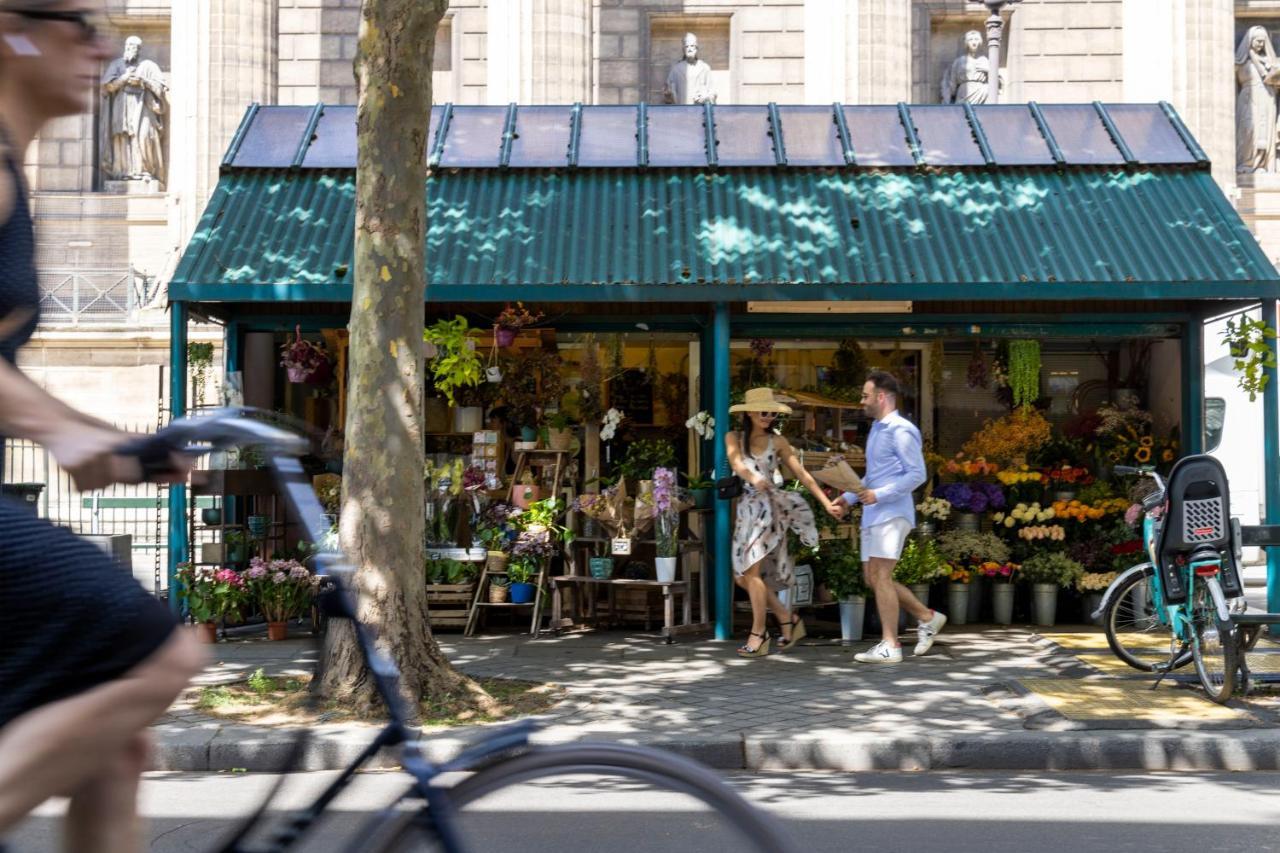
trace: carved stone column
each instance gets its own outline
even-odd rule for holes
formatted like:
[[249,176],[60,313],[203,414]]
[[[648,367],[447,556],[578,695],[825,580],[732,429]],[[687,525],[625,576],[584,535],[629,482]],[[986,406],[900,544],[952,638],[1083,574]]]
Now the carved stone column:
[[490,3],[488,9],[488,38],[487,103],[504,104],[514,101],[523,104],[567,104],[591,101],[592,37],[592,0],[514,0],[506,4]]
[[911,100],[912,80],[912,4],[898,0],[859,0],[857,11],[858,67],[856,101],[865,104],[885,104]]
[[276,64],[277,0],[202,0],[172,5],[172,110],[170,191],[175,207],[171,215],[183,246],[189,238],[217,180],[219,163],[249,104],[276,101]]

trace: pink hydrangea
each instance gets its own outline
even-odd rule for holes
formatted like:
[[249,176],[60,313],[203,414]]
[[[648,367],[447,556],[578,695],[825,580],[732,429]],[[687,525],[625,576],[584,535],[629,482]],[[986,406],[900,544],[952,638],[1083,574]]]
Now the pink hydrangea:
[[228,583],[234,586],[242,586],[244,582],[240,575],[233,570],[224,568],[216,572],[214,576],[215,581],[221,583]]
[[260,580],[268,574],[268,569],[264,561],[259,557],[255,557],[251,560],[249,569],[245,573],[246,578],[250,580]]
[[299,564],[295,563],[289,571],[289,576],[295,580],[306,580],[310,574],[306,568]]
[[284,572],[278,571],[272,575],[272,581],[276,584],[282,584],[288,581],[288,575]]
[[1125,523],[1130,526],[1135,526],[1141,517],[1142,512],[1142,508],[1140,504],[1134,503],[1126,511],[1124,517]]

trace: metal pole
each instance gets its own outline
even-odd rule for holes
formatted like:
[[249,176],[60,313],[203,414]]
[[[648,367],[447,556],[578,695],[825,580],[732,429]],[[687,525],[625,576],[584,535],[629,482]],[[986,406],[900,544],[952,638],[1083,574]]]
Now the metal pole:
[[1186,455],[1203,453],[1204,425],[1204,373],[1203,324],[1201,320],[1196,319],[1185,325],[1182,345],[1183,371],[1182,404],[1182,427],[1181,431],[1182,451]]
[[[714,388],[713,415],[716,424],[714,453],[716,478],[730,474],[724,437],[730,429],[729,417],[730,393],[730,336],[729,305],[718,302],[714,307],[712,349],[712,369]],[[730,639],[732,634],[733,571],[731,561],[731,502],[717,499],[715,503],[714,568],[715,633],[718,640]]]
[[[184,302],[174,302],[170,304],[171,324],[170,373],[170,417],[176,419],[186,414],[187,346],[187,330],[188,310]],[[168,515],[168,598],[171,609],[178,614],[180,606],[176,581],[177,567],[186,557],[188,546],[186,519],[186,486],[179,484],[169,486]]]
[[[1265,523],[1269,525],[1280,524],[1280,388],[1277,367],[1264,368],[1266,383],[1263,393],[1264,420]],[[1265,549],[1267,558],[1267,612],[1280,612],[1280,549],[1274,547]],[[1274,299],[1262,300],[1262,318],[1273,330],[1277,328],[1277,313],[1280,301]],[[1273,361],[1280,355],[1280,342],[1275,337],[1267,341]],[[1269,630],[1273,637],[1280,634],[1280,626],[1270,626]]]

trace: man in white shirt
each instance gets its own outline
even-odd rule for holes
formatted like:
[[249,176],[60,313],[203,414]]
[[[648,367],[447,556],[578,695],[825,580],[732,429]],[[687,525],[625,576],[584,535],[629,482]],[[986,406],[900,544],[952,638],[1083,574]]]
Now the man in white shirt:
[[867,582],[873,592],[882,626],[882,641],[871,649],[854,656],[860,663],[901,663],[903,653],[897,635],[900,607],[919,620],[917,643],[913,653],[918,656],[927,653],[947,620],[945,615],[927,608],[903,585],[893,580],[893,573],[908,534],[915,525],[914,491],[927,480],[919,429],[896,410],[900,388],[896,378],[884,371],[873,371],[864,385],[862,399],[864,409],[874,422],[868,435],[866,447],[866,475],[862,491],[845,493],[840,499],[847,506],[859,501],[864,507],[861,524],[861,557]]

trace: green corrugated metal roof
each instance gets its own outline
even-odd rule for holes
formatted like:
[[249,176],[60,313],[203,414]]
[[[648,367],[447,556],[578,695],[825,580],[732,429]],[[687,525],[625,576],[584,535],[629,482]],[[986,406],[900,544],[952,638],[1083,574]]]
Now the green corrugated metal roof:
[[[1280,295],[1280,277],[1206,170],[1152,167],[1133,170],[1005,168],[941,171],[869,171],[742,169],[713,174],[698,170],[482,171],[437,172],[429,181],[428,298],[435,300],[623,300],[866,299],[1253,298]],[[191,301],[349,300],[354,219],[354,171],[269,170],[225,171],[170,286],[170,298]]]

